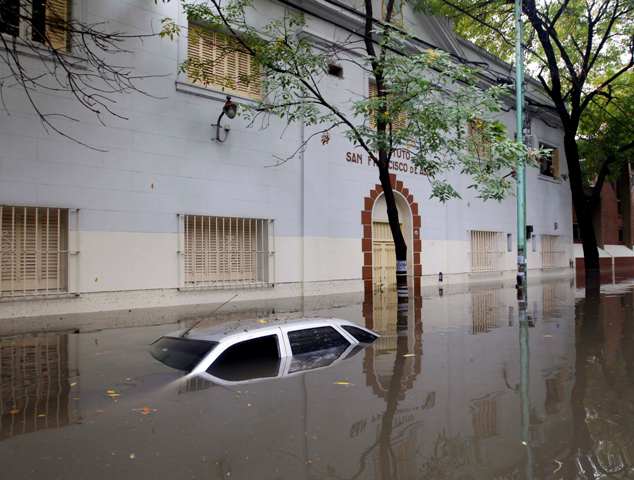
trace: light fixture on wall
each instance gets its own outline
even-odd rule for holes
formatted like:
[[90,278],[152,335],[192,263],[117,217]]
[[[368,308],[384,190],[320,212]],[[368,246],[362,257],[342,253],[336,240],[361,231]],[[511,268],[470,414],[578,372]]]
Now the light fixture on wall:
[[[216,127],[216,135],[215,140],[221,143],[225,141],[227,137],[230,130],[229,126],[221,127],[221,119],[226,115],[230,120],[236,117],[238,105],[231,101],[231,96],[227,96],[220,115],[218,119],[216,124],[211,124],[212,127]],[[222,127],[225,133],[223,138],[221,138],[220,131]]]

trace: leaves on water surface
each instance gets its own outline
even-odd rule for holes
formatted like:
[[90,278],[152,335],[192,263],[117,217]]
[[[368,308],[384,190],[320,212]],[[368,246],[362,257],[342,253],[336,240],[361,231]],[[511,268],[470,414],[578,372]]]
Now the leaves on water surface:
[[116,390],[112,389],[108,389],[106,392],[106,395],[113,399],[115,399],[119,397],[120,395]]
[[143,406],[142,408],[132,409],[132,411],[139,413],[144,416],[150,415],[158,412],[158,409],[152,408],[148,406]]
[[336,385],[349,386],[353,386],[353,384],[347,381],[343,380],[338,380],[340,381],[335,381],[334,384]]

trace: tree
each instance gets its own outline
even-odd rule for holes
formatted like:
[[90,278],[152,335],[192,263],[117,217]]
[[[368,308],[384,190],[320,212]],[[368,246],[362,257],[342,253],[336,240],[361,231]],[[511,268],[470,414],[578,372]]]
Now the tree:
[[4,96],[9,88],[22,90],[25,99],[42,123],[47,132],[53,132],[81,144],[86,145],[81,139],[72,134],[72,124],[81,120],[77,116],[63,111],[49,111],[42,99],[43,93],[71,98],[103,124],[109,117],[125,118],[117,110],[116,105],[120,95],[133,92],[149,95],[140,85],[152,75],[138,75],[132,66],[133,44],[148,38],[173,35],[173,26],[164,24],[162,32],[148,33],[128,33],[113,31],[106,22],[85,22],[70,15],[70,0],[0,0],[0,102],[4,111],[11,113]]
[[[407,248],[400,226],[398,212],[389,174],[390,161],[397,150],[406,151],[431,183],[433,197],[445,201],[459,196],[446,177],[447,173],[457,170],[473,179],[472,187],[483,199],[501,199],[512,185],[508,177],[520,156],[527,153],[524,147],[507,138],[504,126],[495,116],[500,110],[500,98],[505,89],[499,85],[481,89],[477,70],[436,49],[421,50],[413,39],[391,24],[396,6],[396,0],[385,1],[384,21],[378,21],[372,0],[365,0],[363,11],[357,11],[359,28],[349,30],[346,37],[326,47],[317,47],[303,32],[307,22],[302,12],[287,12],[259,27],[252,21],[253,5],[249,0],[237,0],[223,3],[219,0],[185,1],[181,2],[190,23],[225,32],[234,40],[231,49],[239,48],[249,53],[261,68],[252,75],[243,75],[242,82],[259,82],[262,75],[264,97],[255,105],[241,110],[252,125],[258,118],[279,117],[289,123],[301,122],[313,132],[294,154],[301,152],[309,140],[318,136],[326,144],[332,134],[342,134],[359,149],[365,151],[377,169],[385,197],[390,228],[394,240],[397,264],[397,283],[400,294],[407,293]],[[346,102],[335,101],[331,92],[324,90],[322,81],[331,64],[352,64],[367,73],[375,86],[376,93],[368,98],[354,96]],[[192,78],[200,83],[236,82],[233,78],[220,78],[214,66],[224,55],[212,59],[188,59],[181,67]],[[467,134],[469,125],[477,129],[477,136]]]
[[582,164],[582,172],[584,176],[584,182],[587,188],[594,187],[593,193],[598,195],[602,188],[605,180],[614,180],[622,173],[625,166],[634,160],[634,128],[631,124],[631,120],[634,116],[634,71],[630,71],[611,84],[605,94],[598,97],[589,105],[586,114],[582,117],[579,133],[579,146],[580,154],[584,160]]
[[[552,101],[554,109],[564,128],[564,149],[567,161],[573,203],[582,238],[586,272],[586,285],[597,285],[599,269],[597,242],[592,220],[599,199],[602,186],[601,173],[588,193],[585,189],[578,138],[586,114],[603,98],[609,98],[611,88],[620,78],[634,67],[634,2],[630,0],[522,0],[522,11],[530,27],[526,32],[524,41],[529,69],[537,78]],[[509,59],[512,50],[513,0],[421,0],[420,7],[451,14],[458,20],[458,31],[486,48],[492,48],[498,54]],[[614,162],[606,156],[600,162],[597,171],[608,172]]]

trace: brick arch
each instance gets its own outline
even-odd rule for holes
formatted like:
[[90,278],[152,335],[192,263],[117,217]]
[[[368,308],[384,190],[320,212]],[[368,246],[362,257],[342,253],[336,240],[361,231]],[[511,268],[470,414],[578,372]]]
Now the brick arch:
[[[383,191],[381,184],[377,184],[370,191],[368,196],[364,198],[364,209],[361,213],[361,221],[363,228],[362,245],[362,249],[364,260],[362,270],[362,276],[364,283],[364,290],[366,294],[371,293],[373,288],[373,282],[372,275],[373,271],[372,264],[372,212],[375,201]],[[397,179],[395,174],[390,174],[390,182],[394,190],[402,194],[408,204],[412,214],[413,242],[413,246],[408,246],[408,248],[413,248],[413,270],[414,290],[416,297],[420,290],[422,270],[421,259],[421,238],[420,234],[421,224],[421,218],[418,205],[414,200],[413,194],[405,187],[403,182]]]

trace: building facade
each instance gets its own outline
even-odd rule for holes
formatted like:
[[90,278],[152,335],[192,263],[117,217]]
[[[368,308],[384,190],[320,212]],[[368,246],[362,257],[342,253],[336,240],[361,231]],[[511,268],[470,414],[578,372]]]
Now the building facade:
[[[594,213],[593,222],[599,248],[601,276],[603,282],[613,282],[634,277],[634,174],[630,165],[626,164],[615,180],[605,182],[602,189],[598,207]],[[574,215],[573,218],[573,238],[575,245],[575,252],[578,283],[583,282],[584,259],[580,233]]]
[[[98,150],[46,132],[20,88],[4,89],[7,112],[0,112],[0,167],[1,243],[0,318],[156,306],[220,303],[237,294],[237,301],[363,291],[389,285],[394,259],[378,172],[365,155],[337,133],[326,145],[314,141],[297,157],[274,167],[278,160],[294,152],[311,133],[303,125],[272,121],[266,128],[252,128],[240,117],[222,124],[231,127],[224,142],[217,142],[214,124],[229,93],[238,104],[251,102],[262,93],[257,87],[240,85],[240,71],[253,71],[248,55],[238,51],[226,68],[236,68],[237,82],[232,88],[201,85],[179,67],[187,58],[203,58],[226,39],[187,22],[178,2],[70,0],[62,15],[89,23],[106,21],[109,29],[134,33],[160,30],[162,18],[173,17],[183,29],[178,39],[148,37],[124,58],[141,75],[150,75],[143,87],[151,96],[134,93],[116,97],[115,110],[124,117],[100,122],[65,94],[42,94],[39,99],[49,112],[73,114],[80,122],[59,119],[61,128],[70,128],[74,137]],[[514,278],[516,255],[515,197],[500,202],[479,200],[468,188],[469,179],[456,173],[449,178],[463,198],[443,203],[430,199],[431,185],[402,151],[392,161],[393,184],[408,248],[410,284],[414,289],[432,285],[494,279]],[[573,261],[570,193],[563,150],[563,134],[555,118],[533,105],[548,101],[529,80],[527,137],[531,145],[553,148],[550,158],[527,171],[528,223],[534,228],[527,257],[531,275],[569,271]],[[442,19],[421,16],[403,7],[403,27],[424,41],[473,62],[486,63],[489,76],[509,79],[511,67],[453,34],[449,24]],[[360,25],[352,5],[317,0],[302,7],[308,12],[307,33],[320,42],[334,42],[341,32]],[[343,63],[323,78],[321,87],[335,102],[372,93],[368,73],[350,63]],[[511,105],[499,116],[514,135],[514,113]],[[36,69],[48,60],[25,54],[24,63]],[[270,15],[281,14],[288,5],[267,3]],[[69,56],[73,43],[66,37]],[[19,29],[2,35],[21,34]]]

